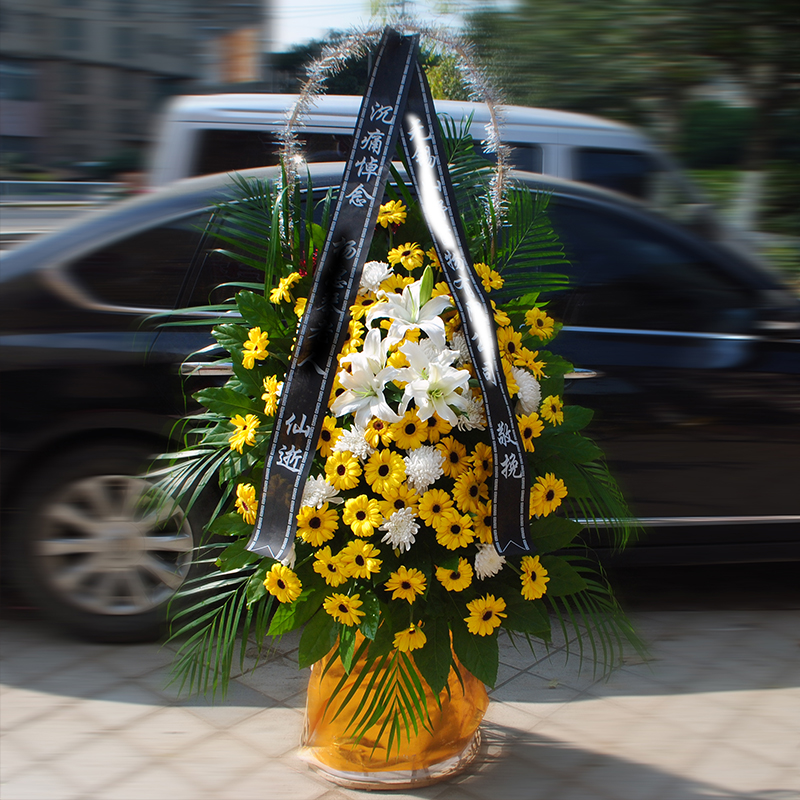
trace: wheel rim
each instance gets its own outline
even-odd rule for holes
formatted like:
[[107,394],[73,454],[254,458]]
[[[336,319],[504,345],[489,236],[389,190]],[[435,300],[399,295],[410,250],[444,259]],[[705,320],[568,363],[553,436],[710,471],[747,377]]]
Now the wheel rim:
[[123,475],[105,475],[91,477],[68,484],[44,506],[39,516],[41,522],[35,547],[35,553],[48,586],[62,600],[91,613],[106,615],[136,615],[152,610],[173,596],[185,579],[190,568],[193,540],[190,524],[182,509],[144,479]]

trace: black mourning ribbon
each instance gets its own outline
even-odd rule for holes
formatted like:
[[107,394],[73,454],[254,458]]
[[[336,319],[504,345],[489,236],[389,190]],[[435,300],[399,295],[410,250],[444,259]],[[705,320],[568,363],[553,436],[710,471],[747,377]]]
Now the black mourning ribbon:
[[401,135],[423,211],[459,315],[483,394],[494,459],[493,539],[502,555],[533,552],[528,537],[528,486],[527,463],[504,378],[491,310],[463,243],[466,239],[446,166],[429,88],[418,60],[418,36],[404,36],[387,27],[379,45],[354,132],[354,142],[345,169],[328,236],[320,258],[283,389],[264,471],[264,480],[253,534],[246,549],[281,561],[292,548],[303,492],[312,464],[337,369],[337,357],[346,339],[350,307],[355,301],[389,173],[389,162]]

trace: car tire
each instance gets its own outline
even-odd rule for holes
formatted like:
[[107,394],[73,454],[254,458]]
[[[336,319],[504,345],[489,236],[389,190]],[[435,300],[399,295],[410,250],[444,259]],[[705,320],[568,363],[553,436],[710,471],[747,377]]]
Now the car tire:
[[17,498],[10,545],[13,580],[24,597],[47,617],[66,626],[71,633],[92,641],[127,642],[154,640],[163,632],[167,604],[191,572],[194,547],[199,543],[203,527],[202,511],[197,503],[188,516],[176,502],[168,501],[155,509],[153,502],[160,492],[143,475],[159,445],[104,441],[60,454],[29,478]]

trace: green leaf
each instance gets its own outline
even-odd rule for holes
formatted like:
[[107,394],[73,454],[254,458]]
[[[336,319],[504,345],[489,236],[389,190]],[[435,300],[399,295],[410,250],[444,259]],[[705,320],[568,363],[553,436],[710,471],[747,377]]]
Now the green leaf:
[[246,588],[246,597],[248,605],[251,605],[267,595],[267,591],[264,582],[267,573],[273,563],[275,563],[273,559],[264,559],[264,562],[257,567],[256,572],[249,578]]
[[432,691],[437,696],[447,683],[452,661],[449,626],[443,617],[431,617],[426,621],[424,629],[427,641],[423,647],[412,652],[414,661],[420,673]]
[[431,298],[434,284],[433,272],[429,264],[424,270],[420,286],[420,307],[424,306]]
[[587,584],[574,567],[561,557],[552,555],[545,555],[540,557],[540,562],[546,569],[550,580],[547,584],[547,597],[561,597],[578,593],[587,590]]
[[527,600],[520,595],[511,595],[507,593],[505,597],[507,618],[503,621],[503,627],[513,631],[529,634],[545,640],[550,640],[550,618],[542,602]]
[[380,620],[380,604],[376,595],[372,591],[361,592],[362,605],[359,610],[363,611],[365,615],[358,627],[361,633],[369,640],[373,640],[376,636]]
[[213,412],[230,417],[237,415],[255,414],[259,415],[263,413],[263,405],[257,403],[251,398],[244,394],[225,387],[210,387],[194,393],[193,398]]
[[227,546],[222,552],[215,562],[219,569],[223,572],[240,569],[244,566],[258,562],[262,557],[245,549],[248,543],[248,539],[240,539]]
[[465,668],[477,678],[493,688],[496,681],[499,663],[499,652],[496,630],[491,636],[480,636],[470,633],[466,623],[461,618],[453,621],[452,631],[454,652]]
[[240,351],[244,342],[248,339],[248,331],[239,324],[226,323],[215,326],[212,333],[219,344],[229,352]]
[[249,291],[239,291],[236,296],[237,307],[245,321],[252,327],[260,327],[263,332],[269,331],[279,324],[278,316],[274,305],[264,297]]
[[586,427],[594,416],[594,412],[590,409],[579,406],[568,405],[564,407],[564,420],[563,425],[559,426],[561,431],[577,431]]
[[351,626],[341,625],[339,636],[339,652],[345,672],[349,673],[352,667],[355,652],[356,638],[356,626]]
[[279,605],[274,615],[268,631],[270,636],[278,636],[300,627],[314,614],[319,607],[326,592],[325,587],[304,589],[301,595],[294,603],[288,604],[284,603]]
[[319,609],[311,618],[304,628],[299,645],[298,658],[300,668],[307,667],[328,655],[336,644],[337,636],[337,625],[333,618],[323,609]]
[[238,538],[248,537],[252,534],[253,526],[245,522],[241,516],[235,512],[229,512],[218,517],[209,525],[207,529],[210,534],[222,536],[234,536]]
[[561,549],[569,545],[583,528],[582,523],[552,514],[537,520],[533,519],[531,526],[531,539],[535,547],[536,552],[547,553]]

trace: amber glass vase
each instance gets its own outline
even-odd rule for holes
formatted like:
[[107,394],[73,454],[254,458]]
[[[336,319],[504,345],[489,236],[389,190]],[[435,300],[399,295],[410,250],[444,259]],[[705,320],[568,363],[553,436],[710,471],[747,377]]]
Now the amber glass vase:
[[399,740],[389,747],[388,726],[381,732],[386,713],[357,741],[353,738],[351,722],[353,713],[366,702],[365,689],[370,683],[371,675],[367,675],[361,686],[342,712],[337,715],[339,705],[335,699],[347,697],[364,662],[357,663],[335,697],[334,692],[345,672],[340,659],[329,665],[330,656],[313,665],[310,677],[301,757],[335,783],[353,788],[372,789],[397,789],[422,786],[448,778],[463,770],[477,754],[480,740],[479,726],[488,706],[488,697],[484,685],[459,664],[460,677],[451,669],[447,687],[440,695],[439,702],[421,678],[427,692],[429,723],[406,736],[404,728]]

